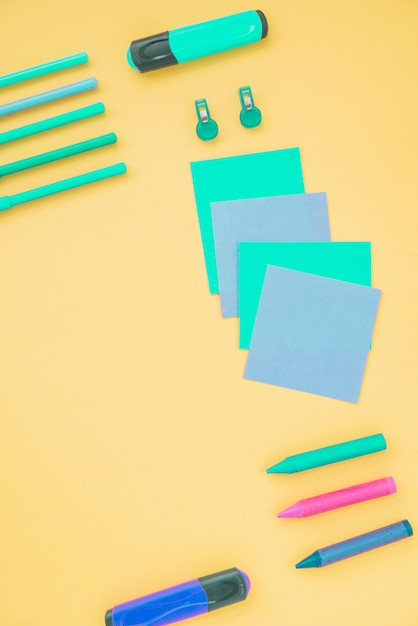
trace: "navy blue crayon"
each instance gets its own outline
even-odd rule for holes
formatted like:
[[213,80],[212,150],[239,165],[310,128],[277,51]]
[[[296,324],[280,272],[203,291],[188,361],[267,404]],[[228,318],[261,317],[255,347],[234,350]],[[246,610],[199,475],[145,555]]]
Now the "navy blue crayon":
[[378,529],[332,545],[318,550],[296,564],[296,568],[300,569],[326,566],[362,553],[375,549],[411,536],[414,533],[412,527],[408,520],[404,520]]

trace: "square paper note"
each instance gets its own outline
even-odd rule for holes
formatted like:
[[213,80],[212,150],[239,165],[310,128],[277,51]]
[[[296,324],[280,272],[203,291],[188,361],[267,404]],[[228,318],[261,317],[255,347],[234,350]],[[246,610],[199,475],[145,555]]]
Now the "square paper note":
[[193,162],[191,164],[191,171],[209,285],[211,295],[218,293],[218,284],[210,206],[210,202],[236,199],[262,197],[285,194],[296,194],[304,192],[304,186],[299,148],[290,149],[278,150]]
[[267,265],[274,265],[364,285],[371,286],[371,244],[367,242],[344,242],[250,243],[239,243],[239,307],[240,329],[240,349],[249,349],[251,336],[261,293]]
[[279,267],[268,265],[248,355],[244,378],[356,403],[359,397],[381,291],[370,287]]
[[212,218],[221,305],[223,317],[238,316],[238,247],[240,242],[247,241],[259,242],[274,241],[280,242],[309,241],[329,241],[330,234],[326,193],[315,193],[313,194],[301,194],[211,203]]

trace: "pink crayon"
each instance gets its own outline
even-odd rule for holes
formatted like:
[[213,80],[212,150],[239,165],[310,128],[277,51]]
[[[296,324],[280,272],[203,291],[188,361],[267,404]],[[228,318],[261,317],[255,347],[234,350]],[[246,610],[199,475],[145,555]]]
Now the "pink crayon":
[[388,477],[342,489],[313,497],[301,500],[278,514],[278,518],[303,518],[350,505],[384,496],[392,494],[396,492],[396,485],[392,477]]

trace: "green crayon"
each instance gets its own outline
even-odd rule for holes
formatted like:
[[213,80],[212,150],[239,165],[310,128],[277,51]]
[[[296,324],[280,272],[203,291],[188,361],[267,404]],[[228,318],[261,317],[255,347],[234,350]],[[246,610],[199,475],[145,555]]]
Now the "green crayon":
[[287,457],[283,460],[267,469],[266,472],[273,474],[277,473],[282,474],[290,474],[350,459],[369,454],[381,451],[386,449],[386,442],[383,434],[376,434],[370,436],[357,439],[321,448]]

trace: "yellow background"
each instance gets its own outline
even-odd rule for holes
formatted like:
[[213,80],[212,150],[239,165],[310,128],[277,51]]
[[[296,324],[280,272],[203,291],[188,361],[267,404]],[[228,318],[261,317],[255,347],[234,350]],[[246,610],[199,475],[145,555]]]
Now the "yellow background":
[[[417,591],[418,542],[413,538],[321,570],[297,571],[294,564],[317,548],[405,518],[418,530],[417,442],[417,264],[418,260],[417,123],[418,3],[414,0],[296,0],[279,2],[160,0],[156,2],[84,0],[1,0],[0,74],[86,50],[90,65],[0,90],[0,104],[91,76],[99,79],[98,91],[1,119],[0,131],[102,100],[108,109],[104,116],[1,147],[1,164],[114,130],[120,139],[118,145],[1,180],[1,194],[10,194],[123,160],[129,169],[124,177],[25,205],[0,215],[0,499],[0,622],[6,626],[100,626],[106,610],[115,604],[202,575],[237,565],[249,574],[253,588],[247,602],[195,619],[206,626],[350,625],[415,626],[418,622]],[[237,348],[237,320],[221,320],[218,296],[209,296],[189,167],[190,161],[300,145],[307,192],[327,191],[333,240],[371,240],[373,248],[373,282],[383,293],[359,405],[355,405],[243,380],[246,354]],[[252,46],[145,75],[134,73],[124,56],[132,39],[248,9],[263,9],[271,26],[267,40]],[[384,453],[292,476],[267,476],[264,470],[288,454],[383,431],[389,446]],[[392,474],[398,485],[397,495],[305,520],[278,520],[275,513],[302,498]],[[251,132],[240,127],[237,88],[249,84],[263,115],[263,125]],[[207,145],[196,138],[194,100],[205,97],[220,129],[218,140]]]

